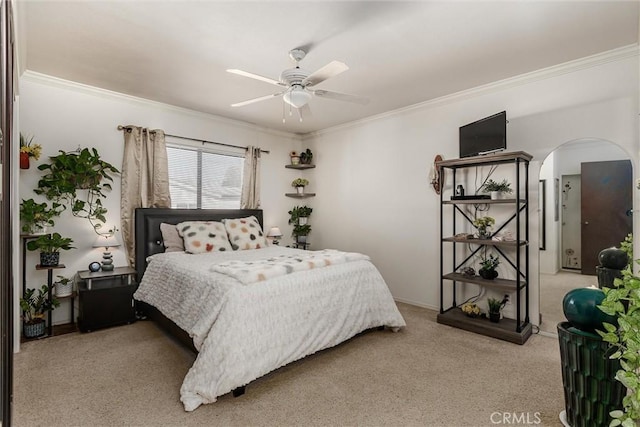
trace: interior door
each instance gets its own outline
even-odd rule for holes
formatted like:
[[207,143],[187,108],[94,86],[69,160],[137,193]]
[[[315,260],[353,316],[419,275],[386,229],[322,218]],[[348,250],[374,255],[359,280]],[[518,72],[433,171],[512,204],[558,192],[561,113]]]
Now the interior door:
[[591,275],[596,275],[595,268],[598,264],[597,255],[602,249],[618,245],[632,230],[632,169],[630,160],[609,161],[582,163],[581,170],[581,258],[582,274]]

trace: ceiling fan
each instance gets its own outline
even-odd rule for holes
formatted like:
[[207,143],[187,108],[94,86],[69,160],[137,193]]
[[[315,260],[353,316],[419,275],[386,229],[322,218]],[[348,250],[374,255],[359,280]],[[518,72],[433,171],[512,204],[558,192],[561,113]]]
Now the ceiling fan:
[[282,91],[268,95],[232,104],[231,107],[239,107],[281,96],[286,103],[298,110],[300,121],[302,121],[302,110],[310,116],[310,110],[308,104],[312,96],[356,103],[364,105],[370,101],[366,98],[353,95],[317,89],[312,88],[318,84],[347,70],[347,65],[339,61],[333,61],[312,73],[300,68],[299,63],[306,55],[306,51],[298,48],[290,51],[289,56],[296,64],[295,68],[287,69],[282,72],[278,80],[237,69],[227,69],[228,72],[261,81],[281,87]]

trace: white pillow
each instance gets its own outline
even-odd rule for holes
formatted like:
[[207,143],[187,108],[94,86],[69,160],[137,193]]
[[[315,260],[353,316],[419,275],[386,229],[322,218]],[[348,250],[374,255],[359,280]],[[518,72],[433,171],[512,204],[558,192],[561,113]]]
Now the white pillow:
[[184,252],[185,250],[183,240],[179,234],[177,229],[175,225],[166,223],[161,223],[160,226],[163,242],[165,248],[165,252]]
[[178,232],[183,239],[186,252],[194,254],[218,251],[230,251],[231,249],[225,227],[222,223],[211,221],[186,221],[176,225]]
[[260,249],[268,246],[268,241],[262,230],[258,221],[254,216],[251,216],[246,218],[232,219],[223,219],[222,221],[226,229],[232,249],[234,250]]

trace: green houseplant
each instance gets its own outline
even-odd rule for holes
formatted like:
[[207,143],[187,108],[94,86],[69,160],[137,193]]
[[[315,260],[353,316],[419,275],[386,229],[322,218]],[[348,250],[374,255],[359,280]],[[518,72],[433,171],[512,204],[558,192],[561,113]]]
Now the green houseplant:
[[478,273],[482,278],[490,280],[494,279],[499,275],[496,269],[500,263],[500,261],[498,257],[490,253],[489,257],[483,257],[480,263],[481,266]]
[[307,148],[306,150],[301,152],[300,155],[300,163],[305,164],[312,164],[313,154],[311,150]]
[[513,191],[510,186],[510,183],[505,179],[500,182],[495,181],[489,178],[482,187],[483,191],[486,192],[491,193],[491,199],[499,199],[501,194],[509,194]]
[[23,330],[26,338],[30,338],[40,336],[44,334],[45,327],[45,322],[44,318],[46,313],[59,306],[59,302],[54,296],[50,301],[48,297],[49,288],[46,284],[39,289],[27,289],[20,301],[20,307],[22,312],[23,324]]
[[40,203],[35,202],[34,199],[23,200],[20,205],[20,212],[21,228],[22,232],[30,234],[41,232],[44,232],[46,227],[55,225],[54,218],[59,216],[61,206],[57,203],[54,202],[51,209],[46,202]]
[[306,225],[308,218],[312,213],[313,209],[307,206],[296,206],[288,212],[290,216],[289,220],[289,224],[294,225]]
[[472,224],[475,226],[478,232],[478,237],[483,239],[490,238],[490,234],[489,230],[495,223],[495,219],[489,216],[481,217],[475,219]]
[[489,298],[487,299],[489,318],[490,322],[498,323],[500,319],[502,309],[506,304],[509,300],[508,295],[505,295],[503,299],[501,300],[493,298]]
[[50,162],[41,165],[37,168],[45,173],[38,183],[38,188],[34,190],[35,193],[41,195],[65,208],[69,205],[74,216],[88,219],[96,232],[102,223],[106,222],[107,209],[102,206],[102,199],[106,197],[105,191],[112,189],[109,181],[113,181],[111,174],[119,173],[118,169],[101,159],[96,149],[85,148],[77,152],[67,153],[59,150],[59,155],[50,157]]
[[70,244],[74,241],[70,238],[65,238],[56,232],[51,234],[47,234],[40,236],[36,239],[32,240],[27,243],[27,249],[31,251],[40,250],[40,266],[55,266],[59,265],[59,260],[60,250],[69,250],[75,248]]
[[57,278],[53,285],[54,285],[55,289],[55,295],[58,297],[65,297],[71,295],[73,292],[73,280],[69,278],[65,277],[61,275],[57,275]]
[[34,136],[32,136],[29,138],[25,137],[21,132],[20,135],[20,169],[29,169],[30,164],[29,160],[32,156],[36,160],[38,160],[42,152],[42,148],[40,144],[33,143]]
[[292,181],[291,186],[296,188],[298,194],[303,194],[304,192],[304,187],[308,185],[309,183],[310,182],[306,179],[302,178],[296,178],[296,179]]
[[[624,385],[627,390],[627,395],[622,399],[623,408],[610,413],[612,420],[609,426],[635,427],[640,419],[640,277],[634,275],[631,262],[622,272],[622,278],[615,279],[613,288],[602,288],[605,297],[599,307],[604,313],[617,317],[617,325],[609,323],[603,323],[604,331],[596,331],[608,345],[612,352],[610,358],[619,360],[621,369],[616,372],[615,379]],[[634,261],[640,264],[640,260]]]
[[297,224],[294,227],[292,235],[297,243],[301,243],[303,244],[307,243],[307,237],[308,235],[311,231],[311,226],[308,224],[301,225]]

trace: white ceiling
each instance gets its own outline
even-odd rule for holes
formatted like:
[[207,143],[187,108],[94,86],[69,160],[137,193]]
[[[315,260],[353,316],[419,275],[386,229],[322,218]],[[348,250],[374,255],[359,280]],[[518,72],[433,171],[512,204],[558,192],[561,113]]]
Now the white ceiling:
[[[416,1],[412,2],[386,1],[281,1],[50,1],[19,1],[19,11],[26,25],[26,69],[97,87],[290,132],[304,134],[414,104],[470,88],[638,42],[639,5],[637,1]],[[277,79],[282,70],[293,66],[287,51],[303,45],[309,52],[300,65],[311,72],[335,59],[346,63],[351,69],[318,85],[316,88],[361,95],[371,99],[366,106],[314,97],[309,104],[314,115],[300,123],[295,116],[282,123],[283,103],[280,97],[234,109],[229,104],[280,91],[278,87],[225,72],[232,67]]]

